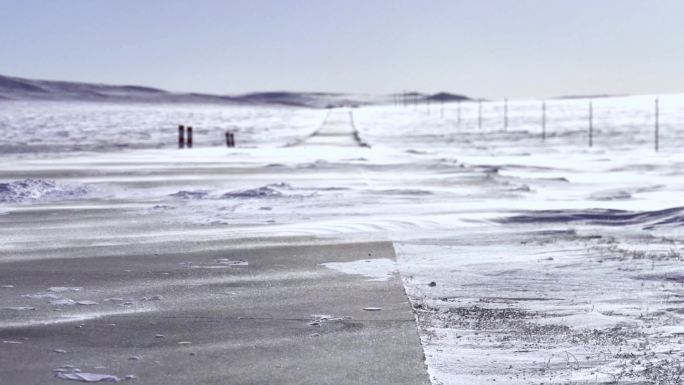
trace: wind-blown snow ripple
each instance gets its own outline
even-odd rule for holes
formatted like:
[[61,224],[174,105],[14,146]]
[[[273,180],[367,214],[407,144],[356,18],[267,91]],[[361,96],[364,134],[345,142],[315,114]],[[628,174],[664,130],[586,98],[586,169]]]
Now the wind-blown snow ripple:
[[223,194],[221,198],[241,198],[245,199],[254,198],[271,198],[280,197],[284,195],[283,190],[291,190],[292,188],[289,184],[285,183],[276,183],[274,184],[270,184],[256,188],[232,191]]
[[203,199],[207,197],[209,193],[209,191],[203,190],[191,191],[185,190],[181,190],[177,192],[169,195],[170,196],[175,198],[191,200],[192,199]]
[[[234,199],[261,199],[287,197],[296,197],[311,196],[311,194],[306,195],[295,192],[302,190],[310,190],[312,189],[299,189],[294,187],[287,183],[281,182],[277,183],[273,183],[253,188],[243,188],[221,193],[221,192],[206,190],[180,190],[167,196],[183,200],[211,200]],[[319,190],[315,188],[313,190]]]
[[543,210],[505,218],[498,220],[502,223],[534,224],[535,223],[581,223],[593,225],[615,226],[636,225],[643,225],[643,229],[651,229],[662,226],[680,226],[684,225],[684,207],[676,207],[667,209],[652,211],[632,211],[609,209],[564,210]]

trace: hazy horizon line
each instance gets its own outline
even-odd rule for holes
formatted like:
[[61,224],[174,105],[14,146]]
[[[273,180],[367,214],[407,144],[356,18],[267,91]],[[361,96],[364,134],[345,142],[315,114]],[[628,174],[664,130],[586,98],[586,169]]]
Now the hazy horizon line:
[[635,92],[617,92],[587,93],[578,92],[558,95],[506,97],[495,97],[477,96],[464,92],[443,89],[436,91],[422,91],[415,89],[406,89],[388,93],[378,92],[368,92],[362,91],[354,92],[323,90],[267,89],[259,90],[257,89],[245,92],[232,92],[218,93],[188,90],[178,90],[162,88],[155,85],[132,82],[116,82],[64,79],[57,79],[46,77],[36,77],[21,75],[0,74],[2,77],[32,81],[37,81],[109,86],[116,87],[139,87],[152,89],[172,94],[200,95],[213,96],[229,96],[271,93],[312,94],[347,95],[390,96],[401,96],[405,94],[415,94],[430,96],[444,93],[452,95],[463,96],[475,101],[516,100],[569,99],[623,97],[645,95],[668,95],[684,93],[684,91],[647,92],[643,93]]

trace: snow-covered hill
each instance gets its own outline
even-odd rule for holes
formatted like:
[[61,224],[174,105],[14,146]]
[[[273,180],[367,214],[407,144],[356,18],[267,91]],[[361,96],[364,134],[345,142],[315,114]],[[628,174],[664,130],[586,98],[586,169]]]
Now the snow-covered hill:
[[41,100],[119,102],[176,103],[248,104],[272,104],[321,108],[329,107],[374,104],[392,101],[391,97],[334,93],[290,92],[259,92],[240,95],[218,95],[195,93],[176,93],[155,88],[130,85],[113,85],[59,81],[37,80],[4,76],[0,75],[0,100]]
[[[27,79],[0,75],[0,100],[37,100],[70,101],[125,102],[166,103],[243,104],[251,105],[268,104],[319,108],[397,103],[402,100],[402,95],[378,95],[317,92],[291,92],[281,91],[257,92],[235,95],[220,95],[197,93],[176,93],[156,88],[132,85],[115,85],[75,82]],[[468,100],[466,96],[442,92],[435,95],[415,93],[408,94],[412,101],[438,100],[443,101]]]

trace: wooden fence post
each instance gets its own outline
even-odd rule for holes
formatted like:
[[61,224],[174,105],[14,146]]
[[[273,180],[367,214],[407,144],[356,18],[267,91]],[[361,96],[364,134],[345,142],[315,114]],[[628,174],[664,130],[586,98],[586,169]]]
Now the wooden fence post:
[[178,148],[180,149],[184,148],[185,144],[184,133],[185,129],[183,125],[179,125],[178,128]]

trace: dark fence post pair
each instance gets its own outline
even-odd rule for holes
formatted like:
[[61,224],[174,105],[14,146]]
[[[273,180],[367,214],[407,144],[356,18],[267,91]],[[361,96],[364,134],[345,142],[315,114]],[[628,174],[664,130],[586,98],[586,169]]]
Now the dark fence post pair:
[[[190,126],[178,125],[178,148],[180,149],[193,147],[193,128]],[[226,143],[226,147],[235,147],[235,137],[233,132],[225,131]]]
[[179,125],[178,130],[178,147],[181,149],[187,145],[188,149],[193,147],[193,129],[190,125],[187,128],[183,125]]
[[228,132],[225,132],[226,142],[226,146],[230,148],[235,147],[235,143],[234,134],[233,132],[226,131]]

